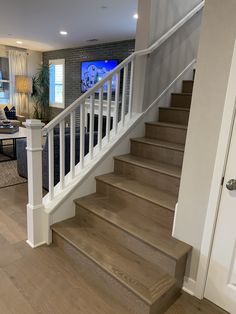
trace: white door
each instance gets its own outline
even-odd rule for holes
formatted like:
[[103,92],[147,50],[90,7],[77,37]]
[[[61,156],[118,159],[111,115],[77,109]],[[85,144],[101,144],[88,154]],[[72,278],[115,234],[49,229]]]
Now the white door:
[[236,119],[235,119],[226,169],[224,184],[221,197],[219,212],[213,246],[205,294],[205,297],[232,314],[236,314]]

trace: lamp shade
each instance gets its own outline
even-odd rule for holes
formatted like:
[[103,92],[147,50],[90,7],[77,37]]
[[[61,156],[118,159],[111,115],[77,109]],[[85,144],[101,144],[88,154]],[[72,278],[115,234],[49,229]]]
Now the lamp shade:
[[28,76],[21,75],[17,75],[16,77],[15,75],[15,82],[16,92],[21,93],[29,94],[32,93],[32,78]]

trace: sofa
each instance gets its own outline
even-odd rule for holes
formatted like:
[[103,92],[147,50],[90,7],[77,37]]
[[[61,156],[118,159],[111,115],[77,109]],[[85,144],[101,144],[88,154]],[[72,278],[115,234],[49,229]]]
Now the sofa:
[[13,106],[2,104],[0,104],[0,125],[3,124],[4,121],[10,121],[12,125],[17,126],[21,126],[24,121],[26,120],[24,116],[18,115],[16,113],[15,107]]
[[[21,177],[28,178],[27,169],[27,160],[26,143],[26,139],[17,139],[16,144],[17,166],[18,173]],[[54,183],[55,185],[59,182],[60,178],[60,142],[59,129],[54,129]],[[49,189],[48,152],[48,137],[46,137],[45,144],[43,145],[42,158],[43,185],[43,188],[47,190]],[[65,132],[65,175],[70,171],[70,129],[66,127]],[[79,128],[76,128],[75,137],[75,163],[77,164],[80,159],[80,133]],[[85,131],[85,151],[84,156],[89,152],[89,133]],[[97,143],[97,138],[98,140],[97,132],[94,132],[94,147]]]

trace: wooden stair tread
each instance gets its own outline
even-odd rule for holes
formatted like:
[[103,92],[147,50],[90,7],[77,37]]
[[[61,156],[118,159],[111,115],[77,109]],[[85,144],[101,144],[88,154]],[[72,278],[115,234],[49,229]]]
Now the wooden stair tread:
[[149,305],[166,293],[168,290],[176,284],[176,280],[151,263],[127,249],[123,247],[110,238],[108,239],[98,227],[94,227],[85,219],[79,219],[76,217],[56,224],[52,226],[52,230],[58,234],[95,263],[105,271],[115,278],[121,283],[131,290]]
[[184,152],[184,145],[170,142],[164,141],[157,139],[155,139],[144,137],[140,138],[135,138],[131,139],[131,141],[136,142],[142,143],[144,144],[157,146],[170,149]]
[[150,245],[174,259],[177,260],[188,253],[190,250],[190,246],[182,242],[175,239],[171,236],[171,231],[161,226],[155,221],[146,216],[134,211],[133,209],[127,207],[116,205],[108,199],[108,197],[95,193],[94,194],[75,200],[75,203],[80,206],[121,229],[136,237],[140,240]]
[[128,155],[117,156],[113,158],[116,160],[123,161],[134,165],[148,169],[159,172],[175,177],[180,178],[181,174],[181,168],[173,165],[160,162],[154,160],[148,159],[130,154],[126,154]]
[[181,129],[187,130],[187,125],[176,124],[174,123],[158,122],[155,121],[151,122],[146,122],[146,125],[150,125],[159,126],[172,128]]
[[[50,248],[50,252],[47,247],[47,260],[43,259],[43,262],[40,256],[43,253],[38,251],[38,255],[31,258],[30,262],[32,266],[30,267],[37,267],[37,263],[42,267],[47,268],[50,273],[52,265],[56,265],[57,270],[57,278],[59,273],[61,278],[57,280],[57,284],[64,281],[64,288],[67,288],[68,286],[66,282],[71,281],[73,287],[77,287],[74,289],[70,289],[68,292],[70,291],[74,298],[79,295],[79,298],[84,301],[78,303],[82,305],[79,312],[85,314],[89,314],[93,313],[100,314],[130,314],[130,312],[115,298],[110,294],[105,291],[99,286],[99,282],[90,274],[84,271],[77,271],[78,264],[74,263],[73,259],[69,258],[67,252],[53,244]],[[93,300],[93,304],[91,304],[91,295]],[[26,268],[25,264],[21,266]],[[42,262],[46,264],[42,266]],[[56,284],[54,281],[54,285]]]
[[138,181],[124,176],[113,173],[106,174],[96,177],[96,179],[110,185],[134,195],[161,206],[174,211],[177,201],[177,197],[173,195],[163,191],[158,190],[154,187]]

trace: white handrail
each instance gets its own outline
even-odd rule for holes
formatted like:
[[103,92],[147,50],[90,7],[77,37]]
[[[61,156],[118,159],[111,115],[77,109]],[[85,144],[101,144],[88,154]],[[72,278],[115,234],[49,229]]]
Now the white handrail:
[[63,120],[79,106],[85,103],[86,99],[96,92],[109,80],[132,61],[137,57],[145,55],[148,55],[152,53],[157,49],[177,31],[185,24],[196,14],[203,8],[205,4],[205,0],[204,0],[199,4],[192,10],[182,19],[177,23],[166,33],[160,38],[152,45],[148,48],[143,50],[137,51],[132,54],[119,64],[116,68],[111,71],[101,80],[96,84],[88,91],[77,99],[68,107],[64,110],[56,117],[51,121],[43,128],[43,133],[47,133]]

